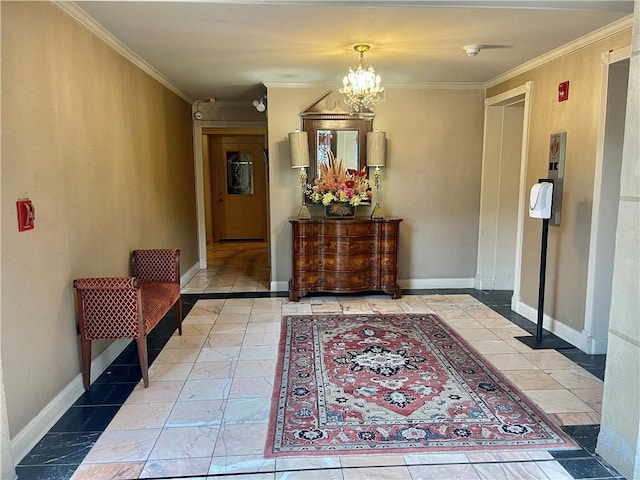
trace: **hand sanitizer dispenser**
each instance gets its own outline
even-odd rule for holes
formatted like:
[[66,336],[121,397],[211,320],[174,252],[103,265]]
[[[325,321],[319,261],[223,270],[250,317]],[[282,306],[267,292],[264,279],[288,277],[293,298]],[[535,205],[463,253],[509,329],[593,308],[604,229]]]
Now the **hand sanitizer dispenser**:
[[553,183],[549,182],[541,182],[532,186],[530,195],[529,208],[529,216],[532,218],[538,218],[547,219],[551,218],[552,209],[551,211],[553,194]]

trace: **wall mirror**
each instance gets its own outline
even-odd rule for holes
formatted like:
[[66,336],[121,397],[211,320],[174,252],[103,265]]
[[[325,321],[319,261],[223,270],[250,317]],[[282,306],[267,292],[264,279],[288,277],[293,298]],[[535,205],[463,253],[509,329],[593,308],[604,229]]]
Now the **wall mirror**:
[[346,167],[360,170],[366,167],[366,133],[372,131],[373,113],[366,113],[358,115],[351,115],[346,112],[336,111],[335,106],[331,111],[326,104],[330,91],[317,102],[300,114],[303,121],[303,130],[307,132],[309,144],[310,162],[308,173],[309,183],[313,184],[314,179],[319,176],[320,166],[328,163],[328,151],[331,150],[337,161],[341,160]]
[[307,132],[309,143],[310,158],[309,175],[310,183],[319,175],[321,164],[328,164],[328,151],[331,150],[337,160],[342,161],[346,168],[351,168],[360,170],[366,166],[366,133],[372,130],[372,119],[346,118],[332,118],[328,116],[324,118],[303,118],[303,130]]

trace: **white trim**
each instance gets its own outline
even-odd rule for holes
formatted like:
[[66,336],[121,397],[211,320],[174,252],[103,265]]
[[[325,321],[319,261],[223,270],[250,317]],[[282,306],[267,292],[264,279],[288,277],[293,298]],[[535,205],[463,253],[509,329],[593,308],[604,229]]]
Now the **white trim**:
[[207,264],[206,234],[205,217],[205,212],[204,177],[202,131],[203,126],[201,124],[207,122],[194,121],[193,125],[194,167],[196,178],[195,184],[198,244],[198,259],[200,269],[207,269]]
[[[545,314],[543,317],[543,327],[548,331],[568,342],[585,352],[587,351],[587,344],[586,339],[582,333],[577,331],[553,318]],[[514,311],[528,320],[537,325],[537,309],[518,301],[515,306]]]
[[522,254],[524,239],[524,226],[525,210],[527,210],[526,193],[527,190],[526,185],[528,162],[529,142],[531,126],[531,111],[533,88],[533,81],[530,80],[524,84],[524,93],[525,97],[523,119],[522,154],[520,172],[520,182],[518,202],[518,215],[516,231],[516,243],[513,296],[519,298],[520,294],[520,290],[522,266]]
[[521,302],[519,293],[517,296],[515,293],[512,295],[511,304],[511,310],[515,312],[516,311],[517,311],[518,306],[520,303]]
[[200,262],[197,262],[183,274],[182,273],[181,278],[180,282],[182,288],[201,270],[199,263]]
[[583,329],[582,334],[582,343],[586,346],[584,351],[588,354],[593,355],[599,355],[607,353],[608,343],[608,337],[595,337],[589,332]]
[[[475,288],[475,278],[434,278],[432,279],[402,279],[398,280],[399,286],[403,289],[446,289],[469,288]],[[285,281],[272,281],[270,285],[271,292],[288,291],[289,287],[289,283]]]
[[[606,52],[608,59],[608,64],[614,63],[630,58],[632,53],[631,49],[631,45],[612,51]],[[602,57],[603,63],[605,60],[604,53]]]
[[53,1],[52,3],[78,23],[104,42],[122,56],[156,80],[161,84],[190,104],[194,102],[187,95],[171,84],[169,80],[162,74],[116,38],[94,19],[78,6],[75,2],[65,1]]
[[632,28],[633,18],[633,13],[608,25],[544,54],[508,71],[501,74],[489,80],[485,84],[485,88],[490,88],[527,72],[544,64],[576,51],[579,49],[611,36]]
[[[385,92],[387,88],[408,89],[446,89],[475,90],[479,89],[483,91],[486,87],[485,83],[481,82],[431,82],[433,83],[425,82],[423,83],[401,84],[392,84],[386,83],[384,84]],[[323,83],[319,84],[309,83],[263,82],[264,85],[268,88],[300,88],[327,87],[333,89],[336,87]]]
[[202,137],[204,128],[261,128],[265,130],[265,137],[267,134],[267,126],[266,122],[252,121],[223,121],[201,120],[193,120],[193,126],[194,166],[196,177],[195,181],[196,199],[197,225],[198,239],[198,254],[200,269],[207,269],[207,263],[206,232],[205,219],[204,176],[204,165]]
[[[524,220],[526,207],[526,184],[528,160],[528,146],[530,133],[533,81],[529,80],[524,84],[485,100],[485,125],[483,135],[483,146],[486,142],[487,108],[507,102],[511,99],[524,95],[523,129],[522,136],[519,184],[518,193],[518,213],[516,229],[516,246],[515,255],[513,297],[519,299],[521,281]],[[477,273],[475,281],[475,289],[491,288],[495,285],[495,268],[494,272],[494,278],[481,278],[479,270],[480,264],[480,250],[477,261]],[[481,178],[481,185],[484,185],[485,171],[484,146],[483,149],[482,169]],[[480,241],[480,237],[483,226],[482,216],[479,221],[478,242]],[[481,204],[484,193],[481,189]]]
[[270,291],[273,292],[288,292],[289,288],[289,283],[286,281],[271,281],[270,284]]
[[[51,428],[67,411],[84,392],[81,372],[48,404],[11,440],[11,453],[16,464],[20,462]],[[105,351],[92,361],[91,370],[91,382],[104,372],[114,360],[118,357],[131,341],[131,339],[121,339],[112,341]]]
[[587,279],[585,297],[585,315],[583,332],[586,337],[589,348],[587,353],[596,354],[595,348],[600,353],[606,353],[606,336],[602,347],[602,339],[596,339],[592,337],[596,322],[605,320],[595,318],[594,312],[596,300],[596,262],[597,264],[601,208],[601,199],[604,164],[606,127],[609,80],[609,65],[631,57],[631,46],[612,51],[606,51],[601,54],[601,78],[600,109],[598,121],[598,129],[595,160],[591,223],[590,229],[587,271]]
[[404,289],[439,289],[470,288],[474,288],[474,277],[468,278],[443,278],[421,279],[402,279],[398,280],[399,286]]
[[[474,289],[479,290],[495,290],[495,277],[489,278],[480,278],[477,274],[474,280]],[[478,259],[479,262],[479,256]]]

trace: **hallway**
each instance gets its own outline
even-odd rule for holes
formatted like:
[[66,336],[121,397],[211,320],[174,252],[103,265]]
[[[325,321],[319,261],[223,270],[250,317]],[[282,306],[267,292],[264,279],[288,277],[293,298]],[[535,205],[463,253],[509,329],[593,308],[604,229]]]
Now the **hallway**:
[[266,241],[226,241],[224,242],[215,242],[207,244],[207,268],[199,271],[182,289],[182,294],[256,292],[268,292],[270,288],[270,270],[267,243]]

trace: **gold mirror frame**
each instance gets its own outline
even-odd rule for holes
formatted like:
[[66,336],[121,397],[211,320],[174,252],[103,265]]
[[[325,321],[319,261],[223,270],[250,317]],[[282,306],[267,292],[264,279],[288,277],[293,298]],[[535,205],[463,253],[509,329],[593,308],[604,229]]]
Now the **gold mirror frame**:
[[[373,113],[350,114],[346,112],[338,112],[334,109],[329,110],[326,105],[326,101],[331,92],[330,90],[319,100],[300,114],[302,118],[303,130],[307,133],[309,145],[309,155],[308,182],[312,185],[318,174],[318,131],[324,130],[339,133],[345,131],[357,131],[357,158],[352,162],[348,159],[340,158],[339,152],[332,150],[337,160],[342,160],[347,168],[365,169],[366,165],[367,133],[373,130]],[[332,143],[335,145],[338,135]]]

